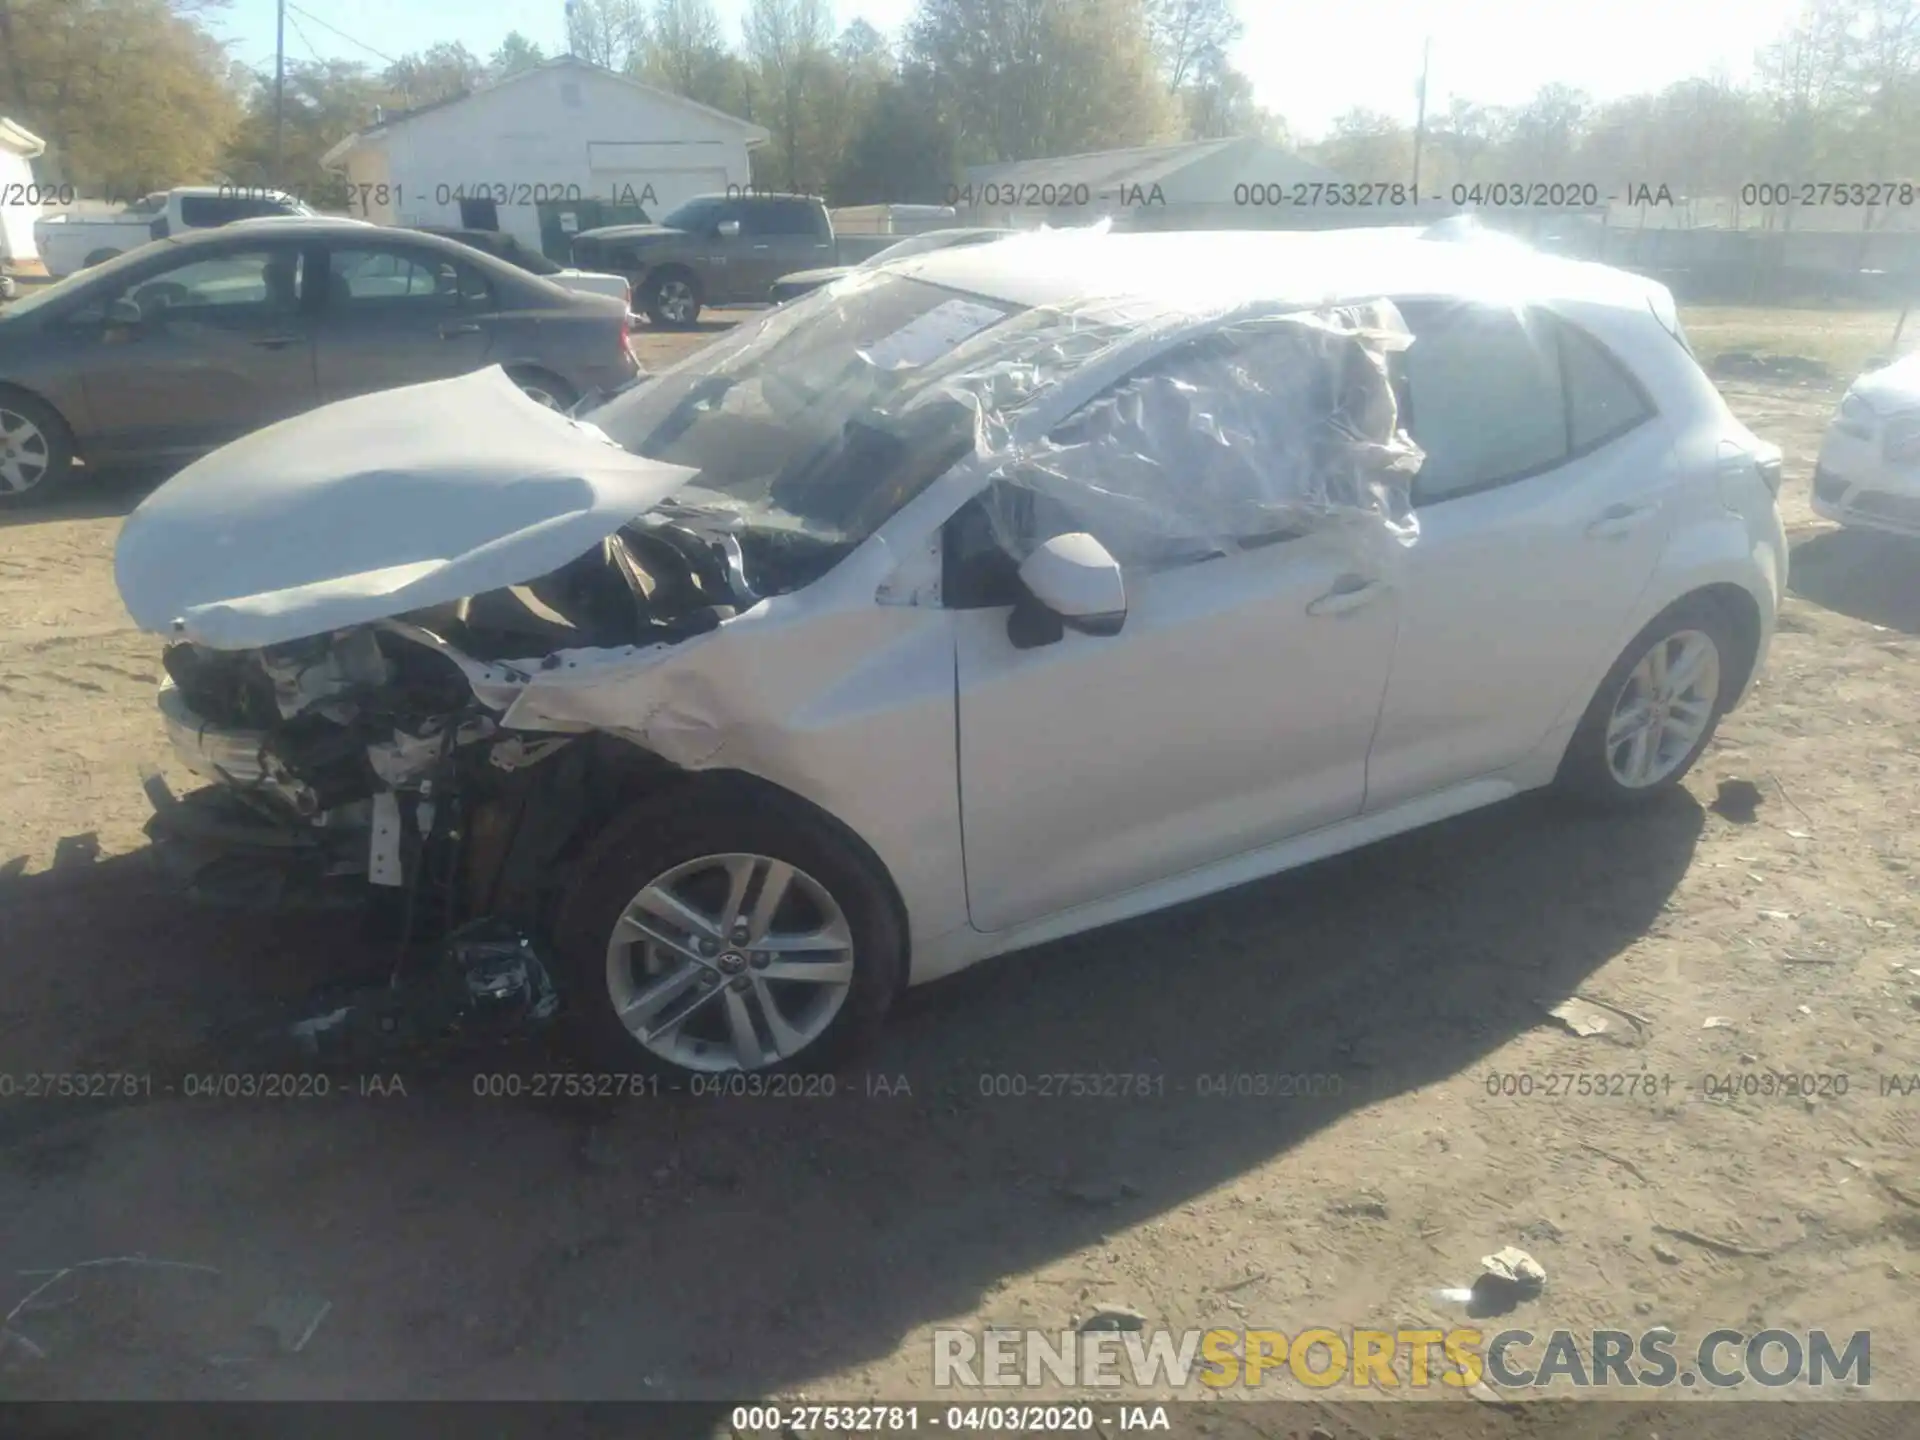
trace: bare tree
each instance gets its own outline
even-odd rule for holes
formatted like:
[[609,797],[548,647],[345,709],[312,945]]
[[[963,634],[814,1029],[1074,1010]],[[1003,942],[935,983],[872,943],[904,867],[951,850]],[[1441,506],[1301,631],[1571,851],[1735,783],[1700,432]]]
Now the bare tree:
[[647,40],[646,17],[637,0],[567,0],[566,24],[569,53],[578,58],[611,70],[626,72],[637,64]]
[[759,91],[764,95],[775,154],[770,159],[783,173],[783,182],[789,190],[823,189],[831,159],[813,148],[808,103],[810,89],[826,70],[831,20],[823,0],[752,0],[744,22],[746,60],[756,75]]
[[1238,19],[1229,0],[1151,0],[1145,9],[1149,37],[1163,67],[1169,92],[1179,92],[1197,77],[1202,68],[1212,65],[1217,72],[1226,66],[1228,49],[1244,34],[1244,27]]

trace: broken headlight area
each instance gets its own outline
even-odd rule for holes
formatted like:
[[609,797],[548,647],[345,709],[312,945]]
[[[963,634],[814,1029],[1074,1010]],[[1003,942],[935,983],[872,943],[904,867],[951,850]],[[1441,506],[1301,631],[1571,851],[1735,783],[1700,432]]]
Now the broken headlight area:
[[[477,918],[505,916],[532,926],[552,886],[556,858],[592,807],[590,792],[604,737],[503,729],[500,720],[526,682],[566,650],[670,645],[713,630],[732,615],[748,583],[739,547],[654,518],[627,526],[583,557],[538,580],[358,627],[252,650],[218,650],[184,641],[166,647],[160,707],[174,752],[207,788],[176,800],[155,777],[147,783],[157,811],[147,827],[160,863],[197,899],[244,908],[309,908],[372,899],[375,919],[402,944],[446,934]],[[634,751],[622,764],[656,763]]]

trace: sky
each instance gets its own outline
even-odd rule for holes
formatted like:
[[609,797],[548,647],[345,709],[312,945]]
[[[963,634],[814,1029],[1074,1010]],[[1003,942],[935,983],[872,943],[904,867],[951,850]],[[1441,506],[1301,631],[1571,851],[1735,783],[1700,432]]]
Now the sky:
[[[1413,121],[1423,39],[1432,38],[1429,111],[1444,110],[1450,95],[1499,106],[1521,103],[1547,82],[1564,82],[1603,100],[1665,86],[1679,79],[1720,72],[1737,81],[1749,77],[1754,52],[1782,32],[1799,0],[1617,0],[1578,7],[1563,0],[1340,0],[1308,9],[1266,0],[1237,0],[1246,31],[1234,61],[1252,79],[1260,104],[1283,115],[1300,139],[1318,138],[1339,114],[1357,105]],[[291,0],[286,45],[290,58],[356,58],[372,64],[443,41],[459,41],[484,59],[515,28],[554,54],[564,52],[563,0]],[[271,71],[274,52],[275,0],[232,0],[215,24],[239,61]],[[861,17],[885,33],[897,33],[912,12],[914,0],[836,0],[836,25]],[[736,39],[746,0],[715,0],[725,30]]]

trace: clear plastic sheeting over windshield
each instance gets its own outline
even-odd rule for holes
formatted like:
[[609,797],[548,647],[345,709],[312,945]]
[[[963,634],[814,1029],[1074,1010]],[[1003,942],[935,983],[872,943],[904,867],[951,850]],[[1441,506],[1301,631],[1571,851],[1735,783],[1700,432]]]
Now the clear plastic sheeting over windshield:
[[[1309,311],[1273,306],[1209,314],[1150,299],[1102,299],[1036,308],[960,293],[899,274],[867,271],[770,314],[591,416],[614,440],[641,455],[698,470],[681,503],[730,513],[743,527],[811,537],[828,565],[958,463],[979,469],[996,538],[1017,557],[1051,534],[1083,529],[1101,538],[1124,564],[1151,565],[1171,553],[1263,542],[1328,524],[1361,522],[1405,545],[1417,534],[1409,487],[1423,457],[1402,430],[1385,357],[1411,342],[1397,312],[1386,302]],[[1037,439],[1025,417],[1042,396],[1084,371],[1112,370],[1113,385]]]
[[1090,325],[1088,316],[1035,311],[1020,354],[998,356],[983,371],[952,377],[946,387],[976,405],[978,452],[988,460],[987,512],[998,541],[1018,558],[1051,535],[1082,530],[1097,536],[1124,565],[1153,568],[1339,524],[1353,525],[1406,546],[1419,534],[1410,491],[1423,454],[1402,429],[1387,358],[1412,342],[1394,307],[1383,301],[1367,305],[1225,317],[1159,317],[1152,326],[1182,334],[1039,439],[1018,440],[999,402],[1004,393],[1024,394],[1045,380],[1050,363],[1074,365],[1113,340],[1114,316]]

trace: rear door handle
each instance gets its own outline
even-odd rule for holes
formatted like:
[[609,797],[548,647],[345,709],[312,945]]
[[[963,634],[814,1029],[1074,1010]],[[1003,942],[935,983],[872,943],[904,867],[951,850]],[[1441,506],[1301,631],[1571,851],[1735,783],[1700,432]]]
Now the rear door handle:
[[1589,538],[1598,539],[1618,538],[1636,529],[1654,514],[1658,507],[1652,504],[1636,505],[1621,503],[1610,507],[1587,525],[1585,533]]
[[475,323],[457,323],[443,326],[439,331],[441,338],[448,339],[466,335],[479,334],[482,327]]
[[255,347],[272,350],[278,350],[300,342],[300,337],[296,336],[261,337],[251,342]]
[[1389,587],[1381,581],[1364,581],[1358,576],[1349,576],[1336,583],[1335,589],[1307,604],[1306,613],[1313,616],[1339,615],[1351,612],[1371,603],[1385,593]]

